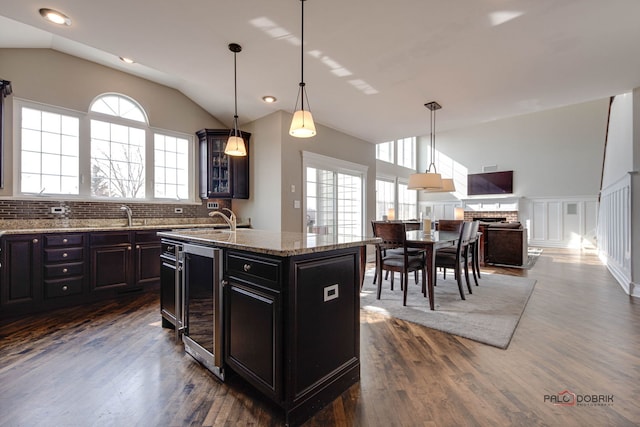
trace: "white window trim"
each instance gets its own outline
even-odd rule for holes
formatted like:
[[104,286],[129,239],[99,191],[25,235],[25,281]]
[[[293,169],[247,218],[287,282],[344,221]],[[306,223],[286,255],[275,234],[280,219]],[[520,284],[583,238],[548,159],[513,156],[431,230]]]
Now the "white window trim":
[[301,214],[302,220],[303,234],[305,231],[305,214],[307,210],[306,201],[307,196],[306,191],[307,175],[306,171],[308,167],[323,169],[346,174],[360,176],[362,183],[361,189],[362,193],[361,197],[362,203],[361,222],[362,226],[361,235],[366,235],[365,230],[367,203],[366,197],[367,189],[367,180],[368,166],[311,152],[305,151],[301,151],[302,159],[302,210]]
[[[193,135],[183,133],[150,126],[146,123],[101,113],[88,111],[84,112],[16,97],[13,97],[13,139],[14,143],[12,161],[12,199],[53,199],[57,200],[141,203],[179,203],[195,205],[200,204],[195,173],[197,169],[196,148]],[[22,107],[36,109],[79,118],[79,181],[79,194],[50,194],[22,193],[20,189],[21,158],[22,144],[21,136],[22,124]],[[91,196],[90,182],[91,178],[91,146],[90,123],[92,119],[101,120],[147,130],[145,138],[145,193],[147,197],[143,199],[113,198]],[[190,197],[186,200],[182,200],[153,197],[154,173],[154,133],[184,138],[189,141],[190,148],[188,156],[190,170],[189,181]],[[114,93],[108,93],[123,96],[139,105],[136,101],[125,95]],[[140,107],[146,116],[144,109]]]

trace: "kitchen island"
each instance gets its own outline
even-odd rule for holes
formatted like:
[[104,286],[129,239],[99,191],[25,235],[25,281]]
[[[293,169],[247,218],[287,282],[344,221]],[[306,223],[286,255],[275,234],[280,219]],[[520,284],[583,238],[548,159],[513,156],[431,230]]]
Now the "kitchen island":
[[[244,229],[233,230],[178,230],[158,233],[164,241],[179,245],[199,245],[218,249],[222,257],[222,304],[213,304],[222,309],[222,370],[232,371],[251,384],[281,408],[287,425],[299,425],[360,379],[359,293],[364,267],[364,245],[375,243],[377,239],[349,236],[336,236]],[[186,275],[190,265],[185,261]]]

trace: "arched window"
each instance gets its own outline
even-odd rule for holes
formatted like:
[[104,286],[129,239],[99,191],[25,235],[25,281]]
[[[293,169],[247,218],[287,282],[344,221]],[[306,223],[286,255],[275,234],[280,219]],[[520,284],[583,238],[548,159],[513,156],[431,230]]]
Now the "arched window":
[[92,101],[87,114],[23,100],[16,100],[15,124],[21,131],[19,135],[19,159],[16,171],[20,193],[41,195],[60,194],[86,199],[101,198],[159,200],[188,200],[192,198],[193,179],[190,166],[193,161],[193,137],[180,132],[155,129],[151,127],[146,113],[139,103],[127,96],[114,93],[106,93],[98,96]]
[[148,124],[147,115],[139,104],[130,98],[117,94],[104,94],[94,99],[90,108],[90,111],[136,121]]
[[147,122],[145,112],[132,100],[119,94],[105,94],[96,98],[91,105],[90,112],[108,116],[92,115],[90,132],[91,138],[91,195],[99,197],[141,199],[146,197],[145,174],[145,165]]

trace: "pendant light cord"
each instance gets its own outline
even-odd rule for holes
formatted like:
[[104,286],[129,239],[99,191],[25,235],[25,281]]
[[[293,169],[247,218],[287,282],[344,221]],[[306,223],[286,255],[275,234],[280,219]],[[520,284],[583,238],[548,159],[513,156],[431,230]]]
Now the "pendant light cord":
[[305,0],[301,0],[301,80],[299,85],[301,90],[299,90],[300,94],[301,110],[304,111],[304,103],[306,97],[307,99],[307,106],[309,106],[308,98],[306,93],[304,79],[304,4]]
[[237,54],[238,53],[234,52],[234,131],[235,135],[233,136],[238,136],[238,127],[237,100],[237,67],[236,60]]

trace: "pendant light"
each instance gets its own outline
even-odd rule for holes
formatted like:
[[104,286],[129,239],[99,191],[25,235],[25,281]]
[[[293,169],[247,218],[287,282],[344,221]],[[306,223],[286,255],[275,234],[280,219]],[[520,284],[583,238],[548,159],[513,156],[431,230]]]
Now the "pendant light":
[[238,130],[237,98],[237,83],[236,60],[236,54],[242,50],[240,44],[232,43],[228,45],[229,50],[233,52],[234,56],[234,116],[233,129],[230,133],[225,149],[224,153],[231,156],[247,156],[246,147],[243,139]]
[[[442,108],[436,101],[425,104],[425,105],[430,111],[430,123],[431,127],[430,140],[430,159],[431,161],[425,173],[419,173],[411,174],[409,178],[408,189],[433,191],[443,189],[443,181],[440,174],[436,172],[435,159],[435,111]],[[433,172],[430,171],[433,166]]]
[[[301,2],[301,60],[301,80],[299,84],[299,88],[295,106],[294,109],[295,110],[289,132],[291,136],[299,138],[308,138],[316,135],[316,128],[309,108],[309,104],[304,81],[304,0],[300,0]],[[298,99],[300,102],[300,109],[298,109]],[[307,109],[304,108],[306,99]]]

